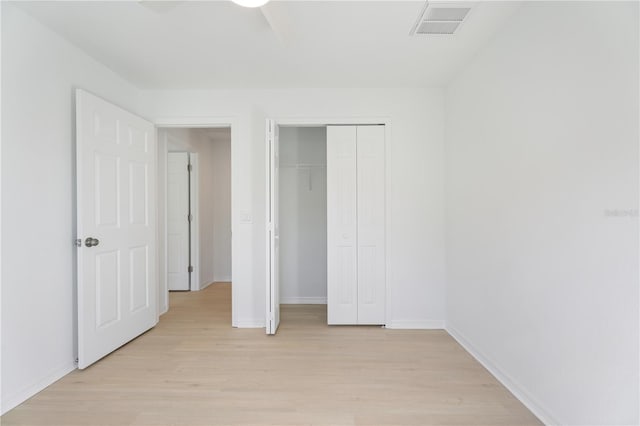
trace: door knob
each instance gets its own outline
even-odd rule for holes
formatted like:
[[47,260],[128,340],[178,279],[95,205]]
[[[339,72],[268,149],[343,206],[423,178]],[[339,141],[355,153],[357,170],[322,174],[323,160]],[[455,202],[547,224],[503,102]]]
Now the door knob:
[[99,244],[99,240],[95,238],[89,237],[85,239],[85,243],[86,247],[93,247],[98,245]]

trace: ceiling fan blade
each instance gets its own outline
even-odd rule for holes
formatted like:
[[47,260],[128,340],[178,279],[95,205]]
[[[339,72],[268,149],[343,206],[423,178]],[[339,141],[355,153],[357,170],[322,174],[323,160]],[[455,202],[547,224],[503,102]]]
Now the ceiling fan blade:
[[285,2],[276,2],[272,1],[259,8],[260,9],[265,19],[276,36],[281,43],[284,43],[291,38],[291,26],[288,19]]

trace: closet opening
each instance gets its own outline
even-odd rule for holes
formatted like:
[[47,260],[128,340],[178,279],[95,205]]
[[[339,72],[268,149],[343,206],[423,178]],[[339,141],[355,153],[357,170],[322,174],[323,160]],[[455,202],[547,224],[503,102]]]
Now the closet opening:
[[[160,292],[160,305],[164,312],[170,309],[170,292],[195,292],[204,290],[211,285],[222,287],[214,290],[216,294],[230,299],[231,285],[231,129],[229,126],[212,128],[158,128],[158,235]],[[178,297],[181,303],[204,304],[198,299],[209,296],[184,294]]]
[[[327,132],[326,127],[284,127],[279,128],[279,172],[278,195],[280,257],[279,262],[280,282],[279,303],[298,317],[314,317],[326,325],[327,283],[327,160],[326,154]],[[297,309],[293,305],[317,305],[306,309]]]
[[386,223],[388,215],[385,196],[388,183],[386,176],[387,124],[373,123],[286,123],[267,120],[266,163],[266,334],[276,334],[280,323],[282,307],[286,321],[290,318],[320,325],[386,325],[387,288]]

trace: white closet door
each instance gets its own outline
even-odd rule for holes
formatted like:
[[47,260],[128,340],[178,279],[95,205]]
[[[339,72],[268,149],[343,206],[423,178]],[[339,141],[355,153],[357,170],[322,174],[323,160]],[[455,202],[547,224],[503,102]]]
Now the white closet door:
[[269,276],[267,277],[266,334],[272,335],[276,333],[279,325],[280,315],[280,298],[279,294],[280,278],[280,241],[279,234],[280,230],[279,223],[279,141],[278,128],[274,120],[267,120],[267,161],[269,202],[267,208],[267,230],[268,236],[267,240],[268,244],[267,251],[269,266]]
[[185,152],[168,153],[167,168],[167,268],[168,289],[173,291],[190,290],[189,261],[190,242],[189,237],[189,174],[188,170],[189,154]]
[[385,165],[384,148],[385,130],[384,126],[357,126],[357,236],[358,258],[358,324],[385,324],[385,201],[384,197],[385,175]]
[[328,324],[358,324],[357,251],[357,221],[356,144],[356,126],[327,126],[327,245],[328,311]]

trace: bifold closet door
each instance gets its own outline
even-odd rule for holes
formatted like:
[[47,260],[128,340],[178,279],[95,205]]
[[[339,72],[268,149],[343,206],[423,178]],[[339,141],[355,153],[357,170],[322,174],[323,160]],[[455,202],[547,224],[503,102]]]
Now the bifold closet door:
[[385,169],[384,146],[385,130],[384,126],[357,126],[357,257],[358,307],[358,324],[385,324],[385,224]]
[[327,126],[327,269],[328,286],[327,290],[328,304],[327,308],[328,324],[357,324],[358,305],[357,264],[357,211],[356,126]]
[[385,324],[385,199],[384,126],[327,126],[327,205],[328,263],[328,324]]

